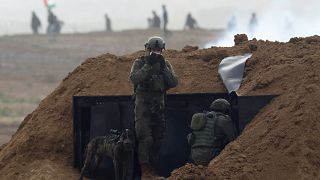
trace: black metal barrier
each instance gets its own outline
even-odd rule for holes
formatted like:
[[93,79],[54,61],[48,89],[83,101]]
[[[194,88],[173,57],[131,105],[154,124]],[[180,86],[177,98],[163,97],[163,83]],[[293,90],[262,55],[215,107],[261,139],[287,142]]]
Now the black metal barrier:
[[[130,96],[73,96],[73,107],[74,147],[74,151],[73,156],[75,168],[81,169],[84,159],[85,148],[90,139],[96,136],[101,136],[106,134],[111,129],[124,130],[122,129],[133,127],[134,119],[134,104]],[[224,98],[230,101],[235,99],[230,99],[229,94],[220,94],[207,93],[203,94],[167,94],[165,115],[166,119],[166,129],[164,142],[161,149],[160,156],[160,161],[158,167],[160,175],[167,177],[171,171],[184,165],[188,160],[190,149],[187,143],[186,136],[190,131],[189,125],[193,114],[204,110],[208,110],[212,101],[218,98]],[[268,96],[243,96],[237,97],[237,108],[232,115],[237,126],[236,128],[240,133],[259,111],[262,108],[275,96],[270,95]],[[113,177],[113,167],[111,159],[106,159],[101,166],[100,175],[102,174],[110,178]]]

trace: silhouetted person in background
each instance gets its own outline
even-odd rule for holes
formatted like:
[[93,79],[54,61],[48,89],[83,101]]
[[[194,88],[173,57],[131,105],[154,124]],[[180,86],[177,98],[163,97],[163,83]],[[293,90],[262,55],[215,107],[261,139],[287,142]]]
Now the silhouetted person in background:
[[187,16],[186,21],[184,28],[185,29],[193,29],[198,28],[198,25],[196,20],[192,17],[191,13],[190,12]]
[[38,34],[38,28],[42,27],[41,26],[41,23],[39,18],[37,16],[34,11],[32,13],[31,26],[33,33],[34,34]]
[[111,25],[111,21],[107,14],[105,14],[105,20],[106,30],[107,32],[111,32],[112,30]]
[[167,29],[168,19],[168,12],[167,14],[166,6],[164,5],[162,6],[163,10],[163,30],[165,34],[167,33]]
[[254,32],[256,29],[258,25],[258,21],[255,13],[252,13],[252,14],[249,24],[249,30],[250,32]]
[[228,31],[234,31],[235,30],[237,25],[236,21],[236,17],[233,15],[229,21],[227,27],[228,25],[227,29],[228,27]]
[[47,33],[50,34],[54,32],[55,26],[58,20],[57,19],[56,14],[55,16],[53,12],[49,10],[48,13],[48,22]]
[[148,27],[149,29],[153,27],[153,19],[151,18],[147,18]]
[[293,29],[293,24],[292,20],[288,17],[286,17],[284,21],[284,27],[285,31],[292,32],[294,28]]
[[56,25],[55,28],[55,33],[60,34],[61,32],[62,27],[64,24],[64,22],[59,20],[58,20]]
[[52,39],[53,39],[55,35],[60,34],[61,30],[62,27],[64,23],[63,22],[63,21],[58,20],[58,19],[55,14],[51,11],[49,9],[48,14],[48,22],[47,33],[52,41]]
[[152,19],[153,23],[153,26],[151,27],[156,28],[160,29],[161,28],[160,24],[161,26],[161,21],[159,16],[157,15],[155,11],[152,11],[153,15],[153,21]]

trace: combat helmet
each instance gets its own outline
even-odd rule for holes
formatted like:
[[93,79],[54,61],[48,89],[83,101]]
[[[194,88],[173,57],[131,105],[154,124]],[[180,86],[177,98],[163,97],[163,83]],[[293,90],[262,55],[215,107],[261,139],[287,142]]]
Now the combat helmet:
[[210,107],[210,108],[212,111],[221,112],[225,114],[229,114],[231,110],[231,108],[230,104],[227,100],[219,98],[219,99],[214,100],[211,104]]
[[165,40],[164,42],[163,38],[156,36],[152,36],[154,37],[150,37],[145,45],[145,49],[147,50],[156,49],[162,50],[165,49]]

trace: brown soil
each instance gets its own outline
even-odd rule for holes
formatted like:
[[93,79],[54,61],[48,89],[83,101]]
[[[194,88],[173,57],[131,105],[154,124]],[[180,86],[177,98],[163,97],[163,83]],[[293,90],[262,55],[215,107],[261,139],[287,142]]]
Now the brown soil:
[[[24,118],[38,106],[41,99],[43,99],[48,95],[57,87],[61,80],[65,77],[86,59],[107,52],[118,55],[129,54],[142,49],[148,37],[156,35],[163,36],[163,31],[154,29],[138,30],[128,30],[116,32],[96,32],[84,34],[62,34],[58,36],[52,41],[45,35],[26,35],[6,36],[0,37],[0,145],[8,142]],[[214,30],[196,29],[197,30],[179,31],[171,31],[170,36],[165,38],[168,49],[181,49],[187,44],[202,47],[208,42],[220,36],[221,31]]]
[[[259,41],[250,41],[231,48],[212,48],[208,49],[186,48],[182,51],[168,50],[165,54],[166,58],[170,61],[179,77],[180,85],[169,93],[226,92],[217,72],[217,66],[224,57],[251,52],[250,47],[257,47],[247,64],[244,81],[239,91],[240,95],[253,95],[278,94],[279,96],[263,109],[246,128],[241,136],[227,146],[223,152],[211,162],[208,168],[189,165],[180,168],[172,173],[171,179],[305,179],[319,179],[320,157],[320,123],[318,122],[320,105],[320,69],[320,37],[317,36],[295,40],[291,43],[283,43]],[[0,179],[77,179],[78,171],[72,168],[72,120],[71,101],[73,95],[126,95],[131,94],[132,90],[128,77],[132,61],[144,53],[140,51],[130,55],[120,56],[106,54],[86,60],[83,64],[70,73],[50,95],[41,102],[37,109],[27,116],[9,143],[0,148]]]
[[246,34],[238,34],[234,36],[234,41],[235,45],[241,45],[239,44],[244,43],[248,41],[248,38]]

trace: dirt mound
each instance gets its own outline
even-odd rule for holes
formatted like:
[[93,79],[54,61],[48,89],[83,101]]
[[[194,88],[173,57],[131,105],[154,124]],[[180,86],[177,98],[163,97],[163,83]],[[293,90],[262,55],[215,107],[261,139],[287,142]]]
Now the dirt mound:
[[[188,163],[189,164],[187,164],[181,168],[174,170],[171,174],[173,175],[168,179],[187,180],[203,180],[205,179],[206,167],[200,165],[198,166],[193,165]],[[173,177],[175,178],[172,178]]]
[[[288,43],[262,42],[250,42],[258,47],[257,51],[253,53],[252,58],[247,62],[244,82],[241,87],[239,93],[242,95],[278,94],[279,96],[263,109],[246,128],[240,137],[235,141],[229,144],[220,155],[211,162],[206,171],[206,179],[319,179],[320,157],[320,125],[319,120],[320,114],[319,110],[320,106],[320,37],[315,36],[307,38],[295,38]],[[172,179],[180,178],[179,171],[172,175]],[[183,174],[187,167],[182,167],[180,172]]]
[[241,45],[239,44],[244,43],[248,41],[248,38],[246,34],[238,34],[234,36],[234,41],[235,45]]
[[[283,43],[259,41],[250,41],[231,48],[224,48],[196,49],[180,51],[168,50],[165,55],[172,64],[179,77],[180,85],[169,93],[224,92],[224,87],[217,73],[217,66],[224,57],[251,52],[251,46],[257,47],[247,63],[244,82],[240,89],[241,95],[274,94],[279,95],[255,117],[253,121],[239,138],[228,146],[207,168],[187,165],[173,172],[171,179],[186,179],[191,178],[198,179],[226,178],[243,179],[290,179],[319,177],[320,153],[320,123],[316,121],[319,117],[320,101],[319,73],[320,65],[320,38],[316,36],[302,39],[296,39],[289,43]],[[72,168],[72,95],[129,95],[132,91],[132,86],[129,81],[128,77],[133,60],[142,55],[142,51],[126,56],[117,56],[106,54],[87,60],[66,77],[56,89],[46,98],[42,101],[36,110],[27,116],[9,143],[0,149],[0,179],[34,179],[55,177],[57,179],[72,179],[77,177],[78,172]]]

